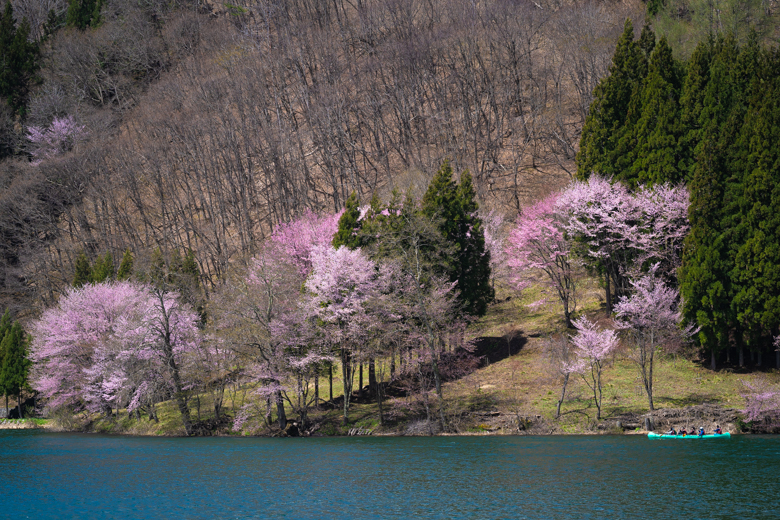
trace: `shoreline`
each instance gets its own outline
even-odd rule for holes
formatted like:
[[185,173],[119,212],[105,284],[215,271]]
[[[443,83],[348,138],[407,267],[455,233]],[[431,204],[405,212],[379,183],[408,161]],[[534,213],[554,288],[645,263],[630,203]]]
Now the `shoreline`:
[[[282,437],[373,437],[486,436],[552,436],[575,435],[589,436],[598,435],[646,435],[651,432],[664,432],[672,428],[696,428],[703,426],[708,433],[718,425],[725,431],[733,435],[750,434],[773,434],[774,430],[766,431],[754,427],[746,429],[737,410],[722,408],[718,405],[704,404],[680,408],[660,409],[642,414],[636,413],[626,413],[605,419],[587,429],[570,429],[552,419],[537,417],[533,424],[518,423],[516,418],[510,415],[498,414],[492,417],[491,424],[479,424],[487,429],[480,431],[462,431],[440,432],[435,426],[432,433],[427,424],[414,423],[384,430],[352,429],[345,431],[337,430],[330,434],[323,434],[318,422],[309,431],[291,435],[277,429],[244,433],[234,433],[226,429],[220,429],[192,437],[263,437],[267,438]],[[154,432],[143,428],[143,424],[134,423],[128,428],[106,419],[83,423],[76,427],[66,428],[52,420],[41,424],[30,419],[23,422],[6,420],[6,424],[0,423],[0,429],[44,429],[52,432],[73,433],[87,433],[149,437],[187,437],[181,432]]]

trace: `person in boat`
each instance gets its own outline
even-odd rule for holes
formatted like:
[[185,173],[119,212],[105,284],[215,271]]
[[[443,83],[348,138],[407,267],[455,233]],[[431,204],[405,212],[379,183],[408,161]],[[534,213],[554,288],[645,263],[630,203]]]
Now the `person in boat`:
[[677,433],[673,427],[671,429],[664,434],[668,435],[677,435]]
[[701,437],[705,435],[705,431],[703,427],[700,426],[698,433],[698,436]]
[[719,425],[716,425],[716,428],[714,430],[714,434],[717,435],[721,435],[722,433],[722,431]]

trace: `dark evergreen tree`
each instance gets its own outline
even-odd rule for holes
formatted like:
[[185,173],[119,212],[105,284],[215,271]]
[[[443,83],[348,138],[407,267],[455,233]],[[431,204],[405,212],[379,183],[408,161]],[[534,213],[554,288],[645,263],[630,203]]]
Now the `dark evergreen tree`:
[[655,38],[655,34],[649,24],[645,24],[642,29],[639,39],[637,43],[638,47],[642,50],[645,60],[649,61],[652,53],[655,48],[656,42]]
[[196,309],[200,315],[203,325],[205,322],[205,295],[200,282],[200,271],[194,253],[190,250],[183,257],[179,251],[174,249],[167,258],[159,247],[153,251],[149,268],[145,275],[146,281],[162,292],[178,292],[182,299]]
[[458,186],[453,180],[453,173],[449,162],[445,162],[431,181],[422,201],[422,211],[426,216],[439,218],[441,235],[454,246],[455,252],[447,261],[444,268],[451,281],[457,281],[463,310],[468,314],[479,316],[484,315],[494,295],[490,282],[489,252],[485,250],[484,236],[481,221],[477,216],[478,206],[470,174],[464,171]]
[[54,34],[60,29],[65,26],[66,22],[67,12],[66,12],[58,16],[54,9],[50,9],[48,13],[47,20],[43,27],[43,39],[46,40]]
[[4,353],[0,370],[0,384],[5,395],[16,395],[21,419],[24,413],[22,402],[23,391],[29,389],[28,379],[31,363],[27,357],[26,341],[24,332],[19,322],[14,322],[0,343],[0,352]]
[[20,116],[25,115],[30,90],[36,80],[36,73],[39,67],[39,50],[37,42],[29,42],[30,25],[25,17],[16,27],[11,3],[7,2],[0,18],[0,97],[4,98],[14,113]]
[[673,57],[671,49],[663,37],[653,51],[650,60],[648,73],[643,86],[641,97],[641,114],[634,128],[636,135],[636,158],[631,168],[618,173],[617,178],[631,184],[640,183],[644,184],[669,182],[676,183],[684,179],[685,173],[682,169],[682,155],[679,142],[683,132],[680,119],[679,100],[682,74],[679,65]]
[[101,9],[105,0],[70,0],[65,22],[69,26],[84,30],[89,27],[96,27],[100,24],[101,18]]
[[714,43],[711,39],[697,45],[688,61],[680,99],[680,121],[682,128],[682,134],[680,138],[680,151],[681,155],[680,168],[684,173],[686,182],[690,182],[693,176],[695,164],[696,150],[702,137],[702,128],[700,120],[710,74],[710,66]]
[[[634,40],[633,26],[629,18],[625,23],[624,30],[617,44],[608,76],[601,80],[594,92],[594,99],[590,107],[589,113],[583,128],[579,151],[576,160],[578,177],[582,179],[587,178],[593,171],[610,177],[622,170],[617,160],[624,157],[627,150],[631,151],[634,147],[632,141],[634,134],[632,126],[625,123],[637,120],[638,112],[637,107],[630,111],[632,100],[640,94],[642,83],[647,73],[647,60],[644,51],[649,48],[649,35],[644,36],[642,47]],[[622,160],[630,165],[634,162]]]
[[91,283],[101,283],[114,278],[114,265],[112,256],[108,251],[104,257],[98,257],[92,268],[91,279]]
[[0,319],[0,392],[2,392],[5,397],[5,408],[8,409],[8,392],[6,391],[4,383],[2,379],[2,368],[5,357],[5,348],[3,340],[13,324],[9,313],[7,310],[4,315]]
[[354,249],[360,246],[360,240],[358,233],[360,226],[359,218],[360,216],[359,202],[357,198],[356,192],[353,191],[347,199],[344,212],[340,218],[338,224],[338,229],[332,241],[333,247],[337,248],[344,246],[350,249]]
[[81,252],[77,258],[75,264],[75,270],[73,282],[73,287],[79,288],[87,284],[92,282],[93,278],[92,269],[91,265],[84,252]]
[[[699,112],[698,125],[701,129],[695,154],[697,158],[689,188],[691,195],[689,214],[691,232],[686,239],[680,277],[681,292],[685,304],[684,312],[687,319],[698,324],[700,331],[698,336],[701,346],[710,352],[713,368],[718,351],[727,347],[735,322],[731,309],[731,263],[729,249],[729,232],[725,218],[724,205],[727,199],[727,187],[730,175],[728,166],[729,138],[724,134],[726,122],[732,118],[733,100],[733,87],[728,63],[723,59],[730,54],[727,50],[713,58],[701,107],[697,109],[694,103],[690,103],[691,111]],[[722,40],[717,47],[723,50]]]
[[132,276],[133,272],[133,266],[134,260],[132,254],[128,248],[124,253],[116,276],[117,280],[128,280]]
[[[770,82],[763,82],[761,92],[754,92],[753,105],[747,114],[738,145],[746,151],[742,175],[742,189],[738,192],[741,220],[737,226],[739,247],[735,251],[733,271],[731,275],[736,287],[732,305],[736,317],[746,334],[745,338],[754,350],[760,350],[769,340],[770,333],[780,324],[780,151],[777,146],[780,139],[780,79],[776,78]],[[747,47],[744,52],[752,52]]]

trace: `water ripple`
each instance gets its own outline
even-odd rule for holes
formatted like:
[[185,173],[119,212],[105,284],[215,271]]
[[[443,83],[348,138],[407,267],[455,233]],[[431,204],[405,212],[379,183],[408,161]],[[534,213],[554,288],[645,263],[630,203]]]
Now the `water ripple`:
[[736,437],[726,441],[650,441],[642,437],[498,437],[259,439],[237,438],[173,439],[54,434],[32,431],[0,431],[0,490],[6,499],[0,518],[100,519],[113,518],[259,519],[283,517],[313,519],[347,518],[388,519],[579,519],[669,517],[726,519],[737,518],[780,518],[780,437]]

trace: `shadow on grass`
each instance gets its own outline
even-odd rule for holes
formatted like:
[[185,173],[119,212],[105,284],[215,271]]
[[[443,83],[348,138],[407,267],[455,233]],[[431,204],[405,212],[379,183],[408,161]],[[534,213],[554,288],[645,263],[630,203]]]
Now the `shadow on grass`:
[[487,363],[492,364],[507,358],[520,352],[528,341],[527,337],[518,331],[517,333],[499,337],[491,336],[478,337],[473,341],[476,348],[474,354],[479,357],[482,357]]

